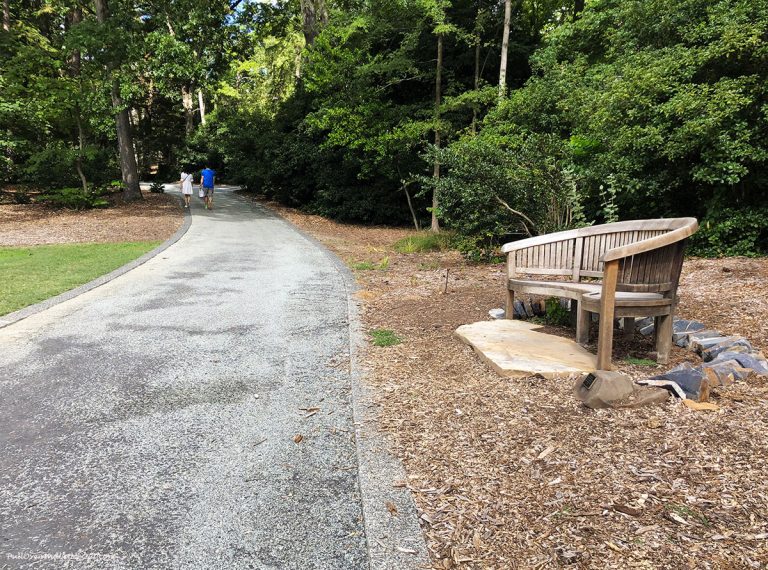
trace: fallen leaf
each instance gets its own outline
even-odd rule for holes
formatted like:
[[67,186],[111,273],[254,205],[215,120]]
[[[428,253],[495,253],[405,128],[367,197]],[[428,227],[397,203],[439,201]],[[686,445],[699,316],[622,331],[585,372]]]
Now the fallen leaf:
[[653,429],[661,428],[664,424],[662,420],[659,418],[657,418],[653,417],[655,418],[650,418],[647,423],[647,427]]
[[677,514],[673,512],[671,512],[667,514],[668,518],[674,521],[684,525],[689,525],[690,523],[684,519],[684,518]]
[[639,516],[641,514],[641,510],[625,505],[617,504],[613,504],[613,509],[618,512],[623,513],[635,517]]
[[622,552],[622,549],[611,541],[605,541],[605,543],[608,547],[617,552]]
[[536,459],[538,460],[542,460],[545,458],[553,452],[555,448],[554,446],[549,446],[538,455]]
[[647,526],[639,527],[635,532],[636,536],[637,535],[643,534],[649,532],[658,528],[658,525],[651,525]]
[[385,505],[387,509],[392,516],[396,516],[398,514],[398,510],[396,506],[393,502],[389,501],[385,501]]
[[397,549],[400,552],[409,554],[413,554],[413,555],[417,554],[417,551],[413,549],[401,547],[398,546]]
[[301,442],[303,439],[303,435],[299,434],[297,434],[294,438],[294,442],[297,444]]

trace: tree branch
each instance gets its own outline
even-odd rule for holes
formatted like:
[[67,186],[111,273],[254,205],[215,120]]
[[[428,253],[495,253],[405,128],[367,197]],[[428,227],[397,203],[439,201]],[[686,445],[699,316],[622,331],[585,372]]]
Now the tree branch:
[[[522,218],[527,221],[534,230],[536,229],[536,224],[528,217],[524,214],[510,207],[509,204],[502,199],[498,196],[494,194],[494,198],[506,209],[510,212]],[[529,237],[533,237],[533,234],[525,223],[521,222],[525,230]]]

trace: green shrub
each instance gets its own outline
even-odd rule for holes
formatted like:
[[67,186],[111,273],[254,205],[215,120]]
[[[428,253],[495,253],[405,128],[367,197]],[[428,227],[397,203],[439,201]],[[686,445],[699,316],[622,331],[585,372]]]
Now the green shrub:
[[627,364],[638,366],[657,366],[658,364],[656,361],[645,358],[639,358],[631,356],[627,356],[624,360]]
[[48,192],[39,198],[39,200],[52,206],[77,210],[81,210],[94,208],[107,207],[109,202],[95,193],[85,193],[81,187],[72,187],[59,189]]
[[690,238],[689,254],[705,257],[740,256],[756,256],[768,254],[768,207],[751,209],[713,208],[709,215],[701,221],[699,231]]
[[149,191],[152,193],[164,193],[164,185],[163,183],[158,181],[154,181],[150,186]]
[[433,150],[431,155],[441,161],[446,172],[437,182],[426,178],[421,181],[425,187],[436,186],[440,196],[439,217],[462,238],[457,243],[459,249],[473,258],[487,259],[497,254],[497,246],[506,241],[583,225],[584,221],[568,146],[555,135],[502,136],[489,130],[476,136],[466,136],[439,152]]
[[376,346],[381,347],[393,346],[401,343],[402,339],[396,335],[394,331],[387,329],[376,329],[369,332],[373,340],[373,344]]
[[571,321],[570,311],[562,305],[559,298],[555,297],[550,297],[545,302],[545,313],[544,320],[546,324],[557,326],[568,326]]
[[28,193],[25,189],[19,189],[12,194],[14,203],[22,205],[31,203],[31,199]]
[[420,232],[399,240],[392,245],[395,251],[406,254],[450,250],[453,246],[454,234],[447,232],[433,233],[435,232]]

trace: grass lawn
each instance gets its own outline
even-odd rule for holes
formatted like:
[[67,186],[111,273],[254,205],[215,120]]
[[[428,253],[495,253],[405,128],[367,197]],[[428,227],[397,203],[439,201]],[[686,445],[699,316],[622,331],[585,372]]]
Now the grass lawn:
[[49,245],[18,247],[0,247],[0,316],[24,307],[41,301],[88,282],[131,261],[159,245],[159,241],[139,242]]

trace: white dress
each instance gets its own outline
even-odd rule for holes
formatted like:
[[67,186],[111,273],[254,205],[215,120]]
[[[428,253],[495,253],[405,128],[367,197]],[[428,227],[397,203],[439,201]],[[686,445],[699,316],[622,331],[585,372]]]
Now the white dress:
[[193,174],[189,173],[182,172],[180,178],[182,182],[182,193],[186,195],[191,195],[193,192],[192,184]]

